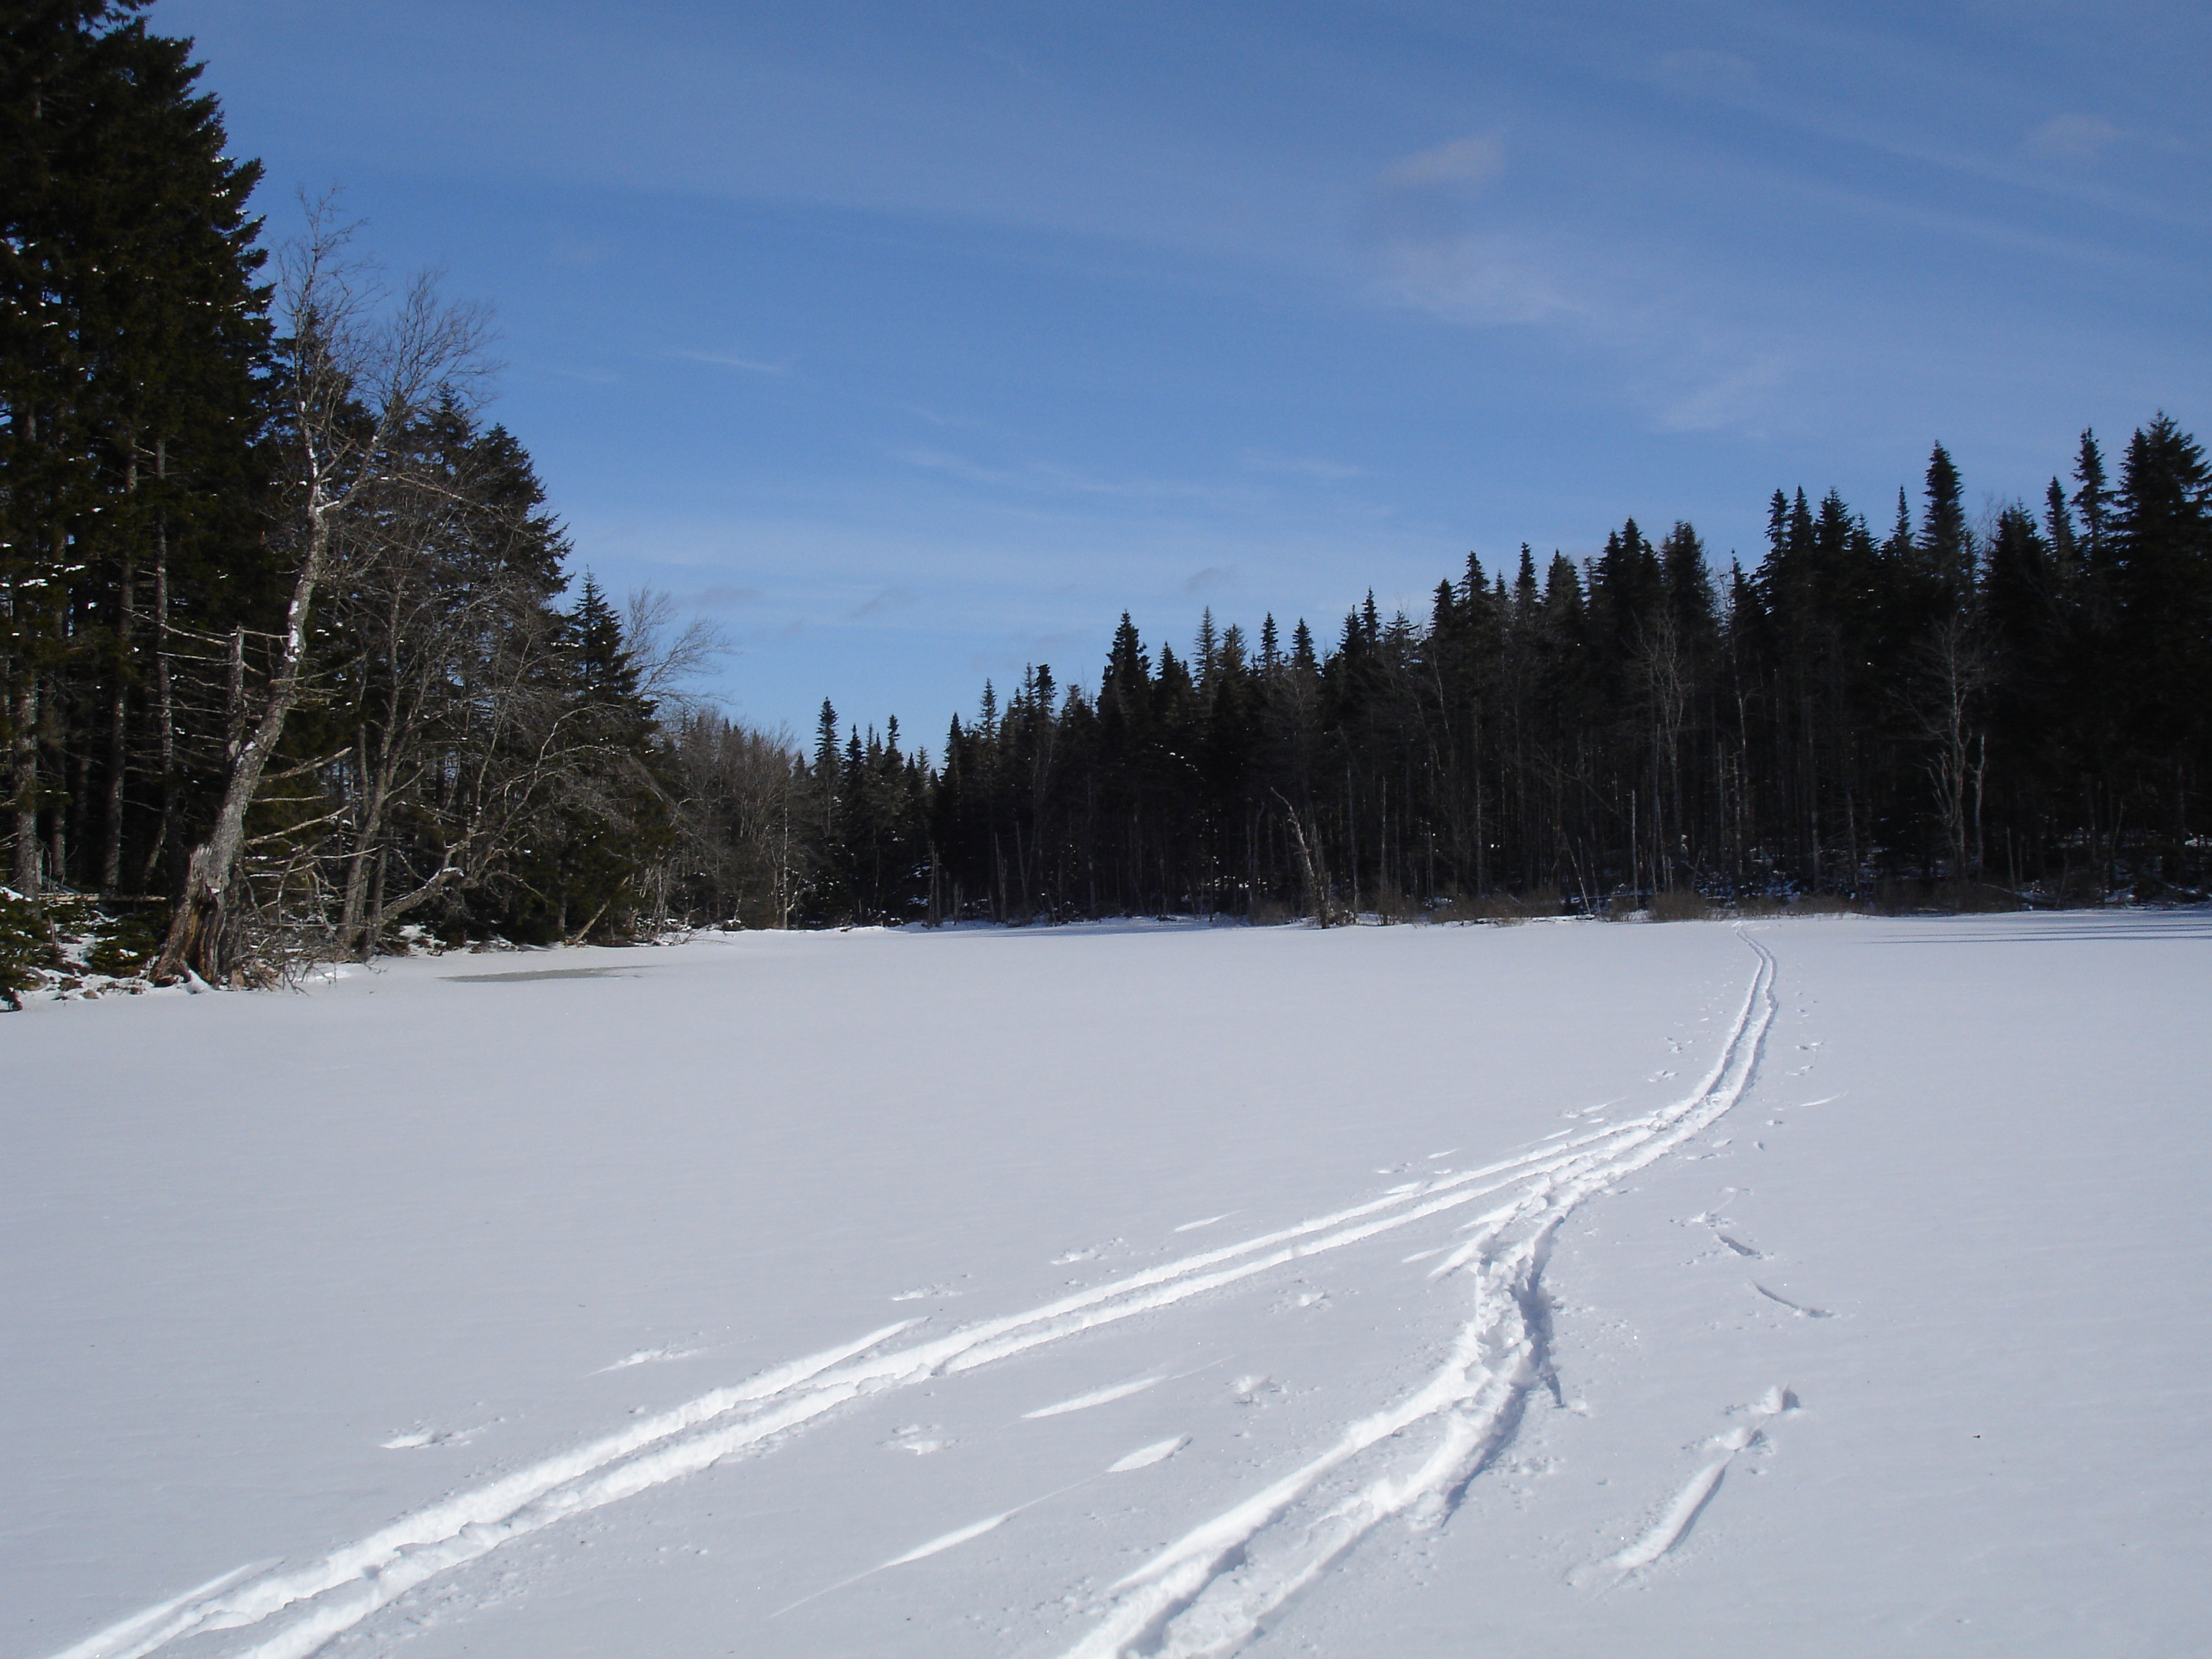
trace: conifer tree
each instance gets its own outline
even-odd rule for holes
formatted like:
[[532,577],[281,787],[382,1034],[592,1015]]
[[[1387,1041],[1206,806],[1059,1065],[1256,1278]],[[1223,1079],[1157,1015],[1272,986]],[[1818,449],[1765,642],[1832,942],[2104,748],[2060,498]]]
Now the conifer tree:
[[1940,442],[1933,449],[1925,475],[1925,507],[1920,546],[1926,572],[1946,607],[1960,604],[1973,582],[1974,552],[1964,509],[1960,478],[1954,464]]
[[[188,42],[151,34],[140,15],[145,0],[44,0],[0,19],[0,673],[15,884],[34,891],[44,865],[65,882],[75,862],[110,889],[119,885],[141,665],[149,630],[158,650],[170,605],[191,592],[203,628],[247,614],[260,594],[252,536],[241,533],[236,506],[252,488],[247,447],[260,415],[257,379],[267,343],[266,295],[253,281],[260,259],[246,206],[259,167],[231,160],[215,101],[197,93]],[[97,806],[56,787],[62,755],[42,760],[40,732],[94,726],[104,786]],[[174,790],[171,708],[153,708],[165,794]],[[97,825],[97,860],[70,859],[64,830]]]

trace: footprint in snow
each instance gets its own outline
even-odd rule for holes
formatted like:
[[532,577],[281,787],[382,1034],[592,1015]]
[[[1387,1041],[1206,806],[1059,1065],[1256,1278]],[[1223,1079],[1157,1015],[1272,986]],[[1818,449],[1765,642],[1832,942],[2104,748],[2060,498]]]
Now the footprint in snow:
[[1823,1320],[1835,1316],[1832,1311],[1799,1304],[1783,1297],[1754,1281],[1751,1287],[1757,1294],[1786,1309],[1797,1317]]

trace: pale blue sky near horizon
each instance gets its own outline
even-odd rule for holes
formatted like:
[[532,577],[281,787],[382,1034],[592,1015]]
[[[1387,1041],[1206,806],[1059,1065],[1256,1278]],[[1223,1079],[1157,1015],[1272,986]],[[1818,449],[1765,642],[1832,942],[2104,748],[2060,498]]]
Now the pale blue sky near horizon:
[[1623,520],[1695,523],[1717,562],[1758,558],[1771,489],[1835,488],[1882,528],[1942,440],[1978,503],[2039,493],[2089,425],[2113,448],[2158,409],[2212,437],[2212,9],[2198,4],[1445,4],[1437,0],[1241,3],[641,0],[619,8],[556,0],[156,0],[153,27],[196,39],[239,153],[261,158],[271,235],[297,226],[296,193],[341,185],[368,247],[396,272],[440,265],[450,293],[495,308],[504,370],[494,412],[531,450],[585,565],[617,594],[650,583],[722,626],[735,647],[710,681],[734,716],[807,736],[820,702],[937,747],[947,718],[1035,661],[1091,685],[1121,611],[1182,649],[1205,606],[1255,635],[1263,612],[1328,635],[1365,592],[1418,613],[1473,549],[1495,571],[1522,543],[1586,556]]

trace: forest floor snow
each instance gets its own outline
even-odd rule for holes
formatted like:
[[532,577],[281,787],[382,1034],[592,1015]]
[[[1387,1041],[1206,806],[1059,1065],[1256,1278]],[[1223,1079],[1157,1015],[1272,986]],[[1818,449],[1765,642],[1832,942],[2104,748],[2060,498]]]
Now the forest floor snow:
[[2212,917],[2204,913],[1315,930],[1162,926],[712,936],[672,948],[410,960],[341,971],[294,994],[37,1005],[0,1024],[0,1652],[16,1659],[220,1656],[939,1656],[2170,1655],[2202,1641],[2212,1549]]

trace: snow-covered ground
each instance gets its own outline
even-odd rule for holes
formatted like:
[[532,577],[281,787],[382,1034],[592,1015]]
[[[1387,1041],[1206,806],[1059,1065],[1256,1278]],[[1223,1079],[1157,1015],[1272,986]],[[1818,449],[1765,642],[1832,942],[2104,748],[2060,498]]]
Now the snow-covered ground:
[[730,936],[673,948],[404,961],[288,995],[180,995],[33,1007],[0,1020],[0,1649],[11,1656],[778,1655],[2166,1655],[2197,1650],[2212,1615],[2212,920],[2201,912],[1729,924],[1253,930],[1182,927]]

